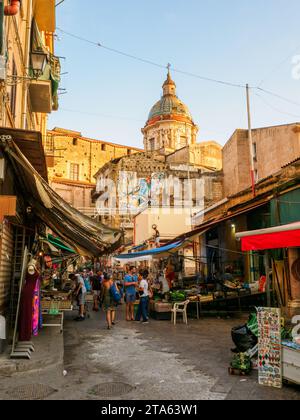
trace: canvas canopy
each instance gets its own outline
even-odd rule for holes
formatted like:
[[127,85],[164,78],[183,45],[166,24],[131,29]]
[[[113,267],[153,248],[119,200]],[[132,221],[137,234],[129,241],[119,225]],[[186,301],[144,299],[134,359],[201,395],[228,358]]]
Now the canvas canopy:
[[49,185],[39,174],[23,154],[15,143],[12,136],[11,140],[1,138],[0,143],[3,147],[4,151],[7,155],[14,170],[21,190],[28,203],[32,208],[33,213],[42,221],[57,235],[64,241],[66,241],[78,254],[93,257],[99,256],[105,253],[112,252],[119,247],[122,237],[122,232],[99,223],[81,213],[64,201]]
[[127,254],[121,254],[115,257],[116,260],[125,264],[126,263],[130,262],[147,261],[151,260],[154,258],[160,258],[164,256],[164,255],[168,255],[181,247],[184,241],[180,241],[163,247],[146,250],[144,251]]
[[279,226],[267,229],[237,233],[236,237],[241,240],[242,247],[242,251],[255,251],[273,249],[287,248],[296,247],[300,247],[300,222],[295,223],[282,226]]

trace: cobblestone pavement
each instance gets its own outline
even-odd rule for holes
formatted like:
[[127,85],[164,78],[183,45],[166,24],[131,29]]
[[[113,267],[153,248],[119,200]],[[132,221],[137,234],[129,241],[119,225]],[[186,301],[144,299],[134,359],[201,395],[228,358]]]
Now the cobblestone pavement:
[[262,388],[257,383],[257,374],[244,378],[229,376],[227,370],[232,355],[230,351],[232,345],[230,334],[232,327],[243,323],[244,319],[224,319],[208,318],[190,321],[188,326],[181,324],[174,326],[168,321],[151,321],[147,325],[122,321],[123,316],[121,311],[119,317],[120,321],[111,332],[106,330],[103,313],[92,314],[91,319],[78,323],[74,322],[71,317],[65,322],[64,351],[64,369],[68,372],[65,377],[60,367],[41,369],[32,373],[15,374],[10,377],[0,377],[0,399],[34,398],[38,399],[105,400],[115,399],[178,400],[270,399],[300,399],[300,387],[286,387],[282,390],[277,390]]

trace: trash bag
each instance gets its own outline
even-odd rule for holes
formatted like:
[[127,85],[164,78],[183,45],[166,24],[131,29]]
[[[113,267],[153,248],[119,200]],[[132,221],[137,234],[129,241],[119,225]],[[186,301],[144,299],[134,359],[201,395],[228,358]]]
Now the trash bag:
[[248,329],[247,325],[243,325],[245,326],[240,326],[232,328],[232,339],[238,351],[238,352],[243,353],[251,349],[256,345],[258,341],[254,334]]
[[252,313],[250,316],[247,324],[247,328],[251,331],[254,336],[258,337],[258,324],[257,315],[256,313]]

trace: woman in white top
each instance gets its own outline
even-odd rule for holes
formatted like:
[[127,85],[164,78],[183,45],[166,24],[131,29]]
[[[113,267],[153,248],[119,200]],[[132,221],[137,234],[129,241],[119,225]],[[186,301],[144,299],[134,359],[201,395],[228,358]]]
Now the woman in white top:
[[139,285],[139,289],[138,289],[140,296],[140,301],[137,314],[135,319],[138,323],[143,317],[143,323],[148,323],[148,316],[149,294],[149,287],[148,280],[149,274],[148,270],[146,270],[141,274],[143,274],[142,279]]

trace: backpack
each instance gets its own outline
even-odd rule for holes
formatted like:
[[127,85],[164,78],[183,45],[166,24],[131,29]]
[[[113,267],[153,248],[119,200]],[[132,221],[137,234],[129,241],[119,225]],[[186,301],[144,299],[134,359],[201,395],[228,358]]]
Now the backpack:
[[119,303],[120,302],[122,298],[122,294],[118,289],[115,283],[113,283],[110,289],[111,296],[113,300],[117,303]]

